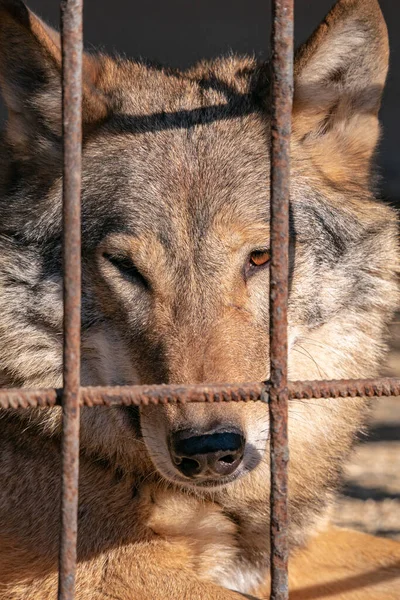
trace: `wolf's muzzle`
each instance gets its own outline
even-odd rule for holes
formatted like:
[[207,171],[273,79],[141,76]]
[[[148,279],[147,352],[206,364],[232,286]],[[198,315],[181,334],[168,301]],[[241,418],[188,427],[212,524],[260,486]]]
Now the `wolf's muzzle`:
[[236,430],[223,429],[200,435],[194,435],[193,431],[187,430],[178,431],[171,435],[170,442],[170,453],[174,464],[179,471],[188,478],[205,480],[232,475],[242,461],[244,453],[245,440],[242,434]]

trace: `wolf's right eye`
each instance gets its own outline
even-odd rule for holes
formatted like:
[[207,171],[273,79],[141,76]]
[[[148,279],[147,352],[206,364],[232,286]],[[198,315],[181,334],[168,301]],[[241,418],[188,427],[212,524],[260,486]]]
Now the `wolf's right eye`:
[[249,259],[251,266],[256,267],[261,267],[266,265],[270,262],[271,255],[270,251],[262,249],[263,250],[257,250],[252,252]]
[[122,275],[125,278],[140,284],[147,289],[151,286],[146,279],[140,272],[134,264],[129,257],[121,255],[114,255],[106,253],[103,253],[103,257],[111,263]]

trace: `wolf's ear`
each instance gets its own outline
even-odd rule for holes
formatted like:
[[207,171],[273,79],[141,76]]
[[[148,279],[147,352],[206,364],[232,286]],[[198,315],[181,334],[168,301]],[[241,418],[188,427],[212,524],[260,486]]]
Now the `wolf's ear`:
[[339,0],[323,22],[308,41],[298,51],[295,61],[295,88],[293,118],[293,136],[312,157],[315,165],[327,178],[336,184],[340,183],[362,185],[369,183],[371,161],[379,136],[378,112],[388,67],[389,50],[387,28],[377,0]]
[[[17,147],[26,147],[39,135],[43,144],[45,139],[61,135],[61,58],[60,37],[58,33],[46,25],[19,0],[0,0],[0,86],[8,111],[7,134],[12,144]],[[105,116],[106,108],[103,98],[94,88],[97,71],[96,59],[85,55],[83,71],[83,122],[91,122]]]

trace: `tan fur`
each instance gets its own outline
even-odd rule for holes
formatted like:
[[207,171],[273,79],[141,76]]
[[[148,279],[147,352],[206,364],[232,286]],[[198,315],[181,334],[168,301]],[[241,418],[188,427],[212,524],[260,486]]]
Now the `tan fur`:
[[[368,182],[368,172],[365,168],[369,163],[379,137],[379,128],[376,116],[380,106],[380,100],[387,73],[389,51],[387,30],[377,2],[368,0],[364,3],[362,15],[359,10],[359,3],[354,0],[341,2],[330,13],[305,46],[298,53],[295,72],[297,77],[297,84],[294,102],[294,139],[300,136],[311,154],[313,164],[333,182],[350,185]],[[355,65],[362,54],[363,67],[369,74],[369,89],[358,88],[358,80],[352,73],[352,66],[346,66],[346,77],[353,78],[353,94],[344,93],[338,76],[348,53],[352,54]],[[371,31],[370,52],[365,52],[363,29]],[[352,48],[342,42],[351,31]],[[325,49],[329,44],[331,64],[327,63]],[[318,138],[316,134],[324,128],[327,134]]]
[[[82,385],[263,381],[269,377],[269,268],[252,266],[251,253],[268,250],[269,233],[268,182],[268,67],[248,58],[228,57],[201,63],[185,73],[103,56],[84,56],[84,125],[82,207],[83,226]],[[242,597],[269,598],[269,423],[267,406],[257,402],[144,406],[138,412],[124,407],[83,408],[81,426],[77,600],[231,600]],[[372,159],[379,133],[378,111],[388,63],[387,30],[376,0],[340,0],[296,58],[292,150],[289,328],[289,379],[353,378],[377,375],[386,346],[386,327],[398,303],[398,260],[397,217],[391,208],[375,201],[371,191]],[[10,116],[0,152],[0,378],[1,386],[61,387],[62,381],[61,162],[60,61],[59,36],[28,11],[20,0],[0,0],[0,81]],[[332,598],[340,600],[393,600],[399,597],[400,544],[328,527],[327,511],[357,432],[364,427],[369,408],[363,398],[292,401],[289,408],[291,599]],[[51,600],[56,594],[60,487],[60,409],[3,412],[0,421],[0,600]],[[243,460],[233,475],[204,484],[181,473],[171,458],[170,439],[175,432],[188,429],[207,434],[221,427],[238,429],[245,440]]]
[[[60,78],[61,62],[60,36],[32,13],[21,3],[11,1],[2,3],[0,7],[0,80],[4,97],[9,113],[9,117],[7,130],[13,145],[22,149],[27,142],[27,131],[19,115],[27,109],[18,100],[6,75],[7,69],[1,62],[6,53],[5,46],[9,45],[11,38],[14,42],[15,60],[23,61],[25,56],[31,54],[36,64],[45,63],[51,74],[50,84],[51,94],[48,88],[44,94],[39,94],[34,103],[40,111],[44,112],[55,133],[61,134],[60,104],[61,100]],[[97,123],[107,115],[106,107],[101,95],[94,88],[97,76],[98,63],[89,55],[85,53],[83,64],[84,79],[83,92],[83,118],[85,125],[85,134],[89,131],[92,123]],[[32,34],[29,38],[27,32]]]

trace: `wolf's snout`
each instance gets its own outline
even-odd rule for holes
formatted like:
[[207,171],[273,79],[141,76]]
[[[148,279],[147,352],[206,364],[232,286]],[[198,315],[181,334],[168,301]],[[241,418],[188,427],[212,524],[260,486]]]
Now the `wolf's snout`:
[[171,436],[170,449],[172,460],[178,470],[188,478],[209,479],[231,475],[238,467],[242,461],[244,452],[245,442],[243,435],[236,431],[229,431],[225,429],[201,435],[195,435],[189,430],[182,430],[175,433]]

